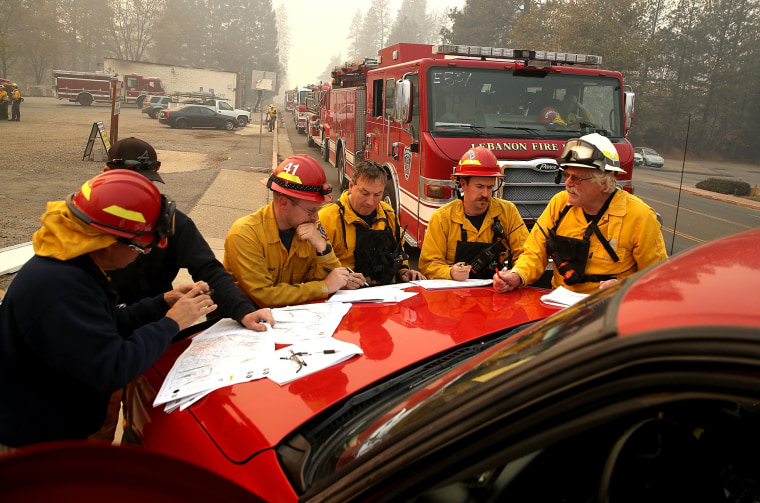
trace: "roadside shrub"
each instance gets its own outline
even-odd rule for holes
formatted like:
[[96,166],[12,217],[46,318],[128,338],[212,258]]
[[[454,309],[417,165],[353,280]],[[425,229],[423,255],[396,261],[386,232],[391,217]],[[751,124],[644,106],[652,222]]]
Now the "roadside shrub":
[[751,188],[749,184],[743,181],[739,181],[715,178],[709,178],[696,184],[697,188],[723,194],[728,194],[740,196],[746,196],[750,194]]

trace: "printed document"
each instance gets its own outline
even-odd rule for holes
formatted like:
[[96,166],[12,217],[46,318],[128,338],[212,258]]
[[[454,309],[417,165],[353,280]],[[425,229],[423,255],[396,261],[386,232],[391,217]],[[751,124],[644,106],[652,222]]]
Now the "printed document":
[[440,279],[431,279],[429,280],[419,280],[410,282],[427,290],[459,288],[485,286],[489,286],[493,284],[493,279],[468,279],[464,281],[460,281]]
[[547,304],[563,307],[567,307],[575,303],[588,297],[588,294],[578,293],[572,291],[561,286],[560,286],[548,294],[541,297],[541,301]]
[[168,374],[154,401],[154,406],[175,402],[167,407],[173,409],[182,405],[182,399],[202,396],[215,389],[264,377],[264,369],[274,353],[275,344],[268,332],[256,332],[245,328],[232,319],[223,319],[193,338],[190,345],[177,360]]

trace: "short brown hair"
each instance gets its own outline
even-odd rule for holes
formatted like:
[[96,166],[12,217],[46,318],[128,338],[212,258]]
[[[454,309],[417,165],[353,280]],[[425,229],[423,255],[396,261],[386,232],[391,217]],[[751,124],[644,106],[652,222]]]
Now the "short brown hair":
[[355,184],[362,178],[363,178],[371,182],[382,178],[384,184],[387,182],[387,175],[385,170],[376,161],[369,159],[365,159],[353,167],[352,180]]

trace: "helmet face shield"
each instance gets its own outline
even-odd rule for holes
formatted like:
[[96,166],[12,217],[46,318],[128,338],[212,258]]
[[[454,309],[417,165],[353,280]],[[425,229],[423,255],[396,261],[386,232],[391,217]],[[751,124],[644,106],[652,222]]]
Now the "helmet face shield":
[[595,146],[579,138],[574,138],[567,141],[562,156],[562,160],[570,162],[578,162],[591,164],[594,160],[604,160],[604,155]]
[[609,139],[597,133],[593,133],[579,138],[574,138],[567,141],[560,158],[560,168],[574,166],[594,168],[604,171],[626,172],[620,166],[617,150]]

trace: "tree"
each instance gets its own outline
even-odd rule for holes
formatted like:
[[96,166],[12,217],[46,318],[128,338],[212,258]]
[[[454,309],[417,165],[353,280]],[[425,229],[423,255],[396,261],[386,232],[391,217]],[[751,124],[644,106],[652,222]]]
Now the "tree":
[[22,39],[22,35],[25,31],[26,16],[28,9],[26,0],[0,0],[0,75],[9,76],[9,70],[15,61],[19,59],[20,48],[23,44]]
[[341,66],[341,57],[340,52],[338,55],[331,57],[330,61],[325,69],[322,74],[319,75],[318,78],[321,82],[331,82],[332,78],[332,72],[334,68]]
[[409,43],[432,43],[435,39],[437,32],[439,28],[435,26],[433,19],[427,14],[427,0],[403,0],[401,6],[398,11],[394,23],[389,31],[386,46],[402,42]]
[[279,57],[283,72],[279,79],[283,85],[280,87],[287,89],[287,71],[291,46],[290,29],[288,22],[288,18],[287,11],[283,3],[277,10],[276,14]]
[[146,56],[156,28],[155,23],[156,19],[155,12],[162,12],[165,6],[165,0],[118,0],[112,4],[114,13],[112,36],[117,58],[134,61],[142,61]]
[[388,4],[390,0],[372,0],[370,8],[364,17],[362,24],[362,28],[357,41],[355,52],[359,59],[366,57],[376,57],[379,50],[385,46],[387,35],[390,28],[390,16]]
[[440,32],[447,43],[501,47],[512,47],[511,33],[516,22],[524,12],[530,8],[530,0],[467,0],[463,9],[453,8],[447,13],[453,24],[451,29],[445,28]]
[[29,74],[33,75],[36,85],[42,84],[52,68],[56,55],[56,49],[62,42],[63,38],[61,28],[57,20],[55,2],[42,1],[37,4],[35,9],[30,13],[29,22],[30,29],[27,33],[27,42],[20,49],[23,64]]
[[348,60],[358,60],[361,56],[363,52],[361,47],[362,21],[363,17],[361,11],[357,9],[350,24],[350,31],[347,37],[349,43]]

